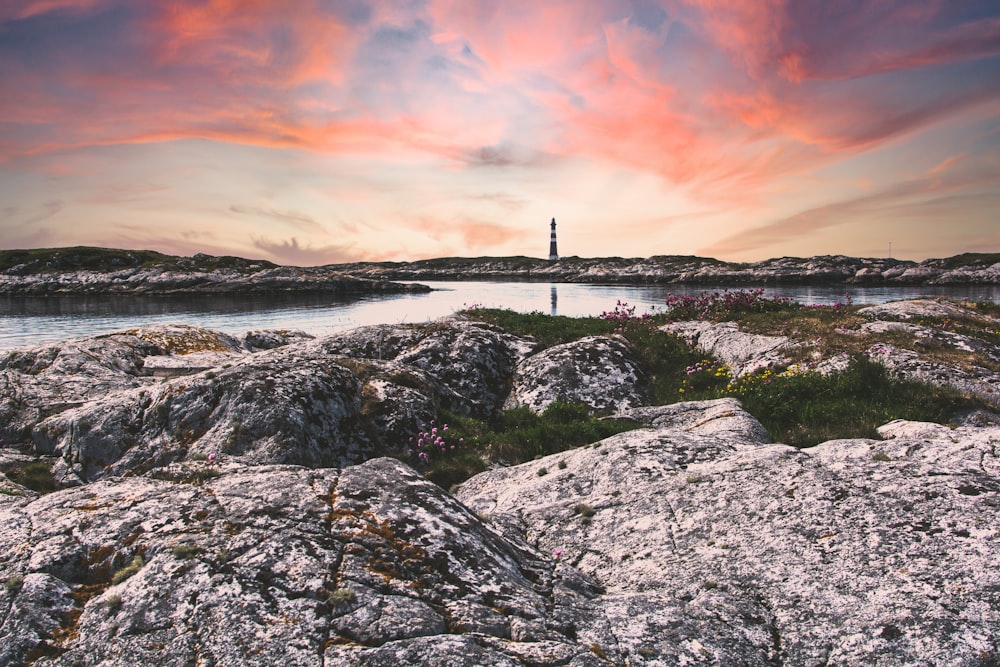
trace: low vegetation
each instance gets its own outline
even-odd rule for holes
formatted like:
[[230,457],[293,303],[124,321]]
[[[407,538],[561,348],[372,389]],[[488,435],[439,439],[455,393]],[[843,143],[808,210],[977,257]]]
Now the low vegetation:
[[10,480],[22,486],[42,494],[49,493],[58,489],[58,485],[51,471],[51,464],[46,461],[32,461],[21,463],[10,463],[3,465],[0,469]]
[[[639,426],[635,421],[620,419],[601,419],[590,416],[584,405],[556,402],[539,415],[524,407],[501,412],[495,419],[486,421],[447,413],[443,413],[440,427],[429,424],[415,436],[406,460],[421,467],[428,478],[445,488],[461,482],[495,464],[516,464],[587,444]],[[430,447],[418,446],[419,441],[431,438]],[[445,445],[436,444],[439,438]]]
[[[875,428],[896,418],[946,423],[959,412],[986,407],[980,400],[949,388],[897,378],[882,365],[865,357],[865,351],[878,342],[920,351],[924,358],[962,368],[973,365],[1000,370],[1000,364],[909,330],[869,332],[861,327],[868,321],[848,298],[831,306],[808,306],[781,299],[764,298],[762,289],[668,297],[666,312],[636,316],[634,307],[621,302],[600,317],[584,318],[552,317],[538,312],[525,314],[505,310],[473,309],[463,312],[471,318],[492,323],[518,335],[531,335],[547,346],[575,340],[585,335],[624,335],[654,386],[656,404],[734,396],[765,426],[773,440],[802,448],[837,438],[878,437]],[[744,332],[787,336],[801,345],[790,351],[791,366],[767,369],[735,379],[724,364],[690,348],[682,339],[659,329],[664,323],[691,319],[738,322]],[[982,301],[965,305],[980,316],[955,319],[931,318],[911,322],[929,330],[972,337],[987,343],[1000,344],[1000,327],[991,319],[1000,316],[1000,305]],[[810,370],[807,362],[845,354],[851,361],[844,370],[826,375]],[[506,456],[503,447],[492,440],[486,459],[513,462],[552,452],[523,448],[517,456]],[[501,431],[516,433],[526,426],[516,422],[526,417],[504,416],[508,423]],[[470,456],[484,443],[475,440]],[[542,414],[540,424],[552,418]],[[565,443],[553,451],[573,445]],[[460,478],[458,471],[448,479]]]
[[895,419],[947,423],[958,411],[982,406],[979,402],[952,389],[892,377],[882,364],[860,357],[855,359],[841,372],[822,374],[797,367],[777,373],[769,369],[732,380],[723,385],[689,393],[690,398],[711,398],[734,396],[765,426],[773,440],[799,447],[806,447],[836,438],[878,438],[877,427]]

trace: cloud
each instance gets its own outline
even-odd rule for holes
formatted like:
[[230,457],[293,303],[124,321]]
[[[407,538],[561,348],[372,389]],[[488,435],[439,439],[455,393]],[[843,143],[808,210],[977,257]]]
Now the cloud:
[[893,183],[868,194],[844,198],[824,205],[812,207],[770,223],[740,231],[701,250],[713,256],[736,256],[761,253],[767,248],[800,241],[827,229],[866,223],[870,226],[874,223],[885,220],[912,221],[929,218],[937,223],[960,216],[966,209],[994,210],[1000,201],[1000,195],[995,194],[997,175],[995,168],[984,165],[968,165],[963,169],[942,170],[938,164],[925,175]]
[[64,208],[65,202],[58,199],[55,199],[44,202],[42,206],[42,211],[30,215],[21,222],[25,225],[32,225],[46,219],[53,217]]
[[79,13],[94,9],[108,3],[104,0],[7,0],[0,8],[0,21],[17,20],[24,20],[35,16],[53,12],[72,12]]
[[449,221],[425,216],[420,217],[417,224],[428,236],[437,240],[442,240],[451,237],[459,237],[466,248],[471,250],[488,249],[495,249],[507,244],[530,236],[525,230],[493,222],[475,219],[464,216],[457,216]]
[[[233,226],[234,213],[259,229],[278,221],[291,240],[260,242],[291,257],[355,252],[353,245],[326,246],[330,232],[350,232],[358,247],[379,247],[398,215],[404,228],[417,216],[445,222],[431,231],[457,251],[515,245],[527,238],[506,222],[512,212],[559,200],[598,209],[601,189],[626,180],[647,199],[632,206],[625,223],[652,234],[671,211],[711,210],[759,229],[730,236],[733,247],[752,248],[779,238],[763,230],[784,221],[790,234],[862,209],[839,208],[849,177],[829,178],[823,171],[908,146],[905,160],[938,165],[951,153],[996,151],[997,137],[981,127],[1000,99],[1000,11],[993,0],[951,3],[934,0],[820,3],[783,0],[567,0],[473,3],[456,0],[366,3],[361,0],[300,0],[292,9],[282,0],[12,0],[0,5],[0,89],[14,93],[0,96],[0,163],[29,181],[89,209],[96,239],[122,205],[154,197],[119,173],[134,159],[147,159],[148,181],[170,184],[154,193],[158,209],[184,215],[196,206],[206,225]],[[316,171],[306,200],[291,182],[306,162]],[[210,146],[212,166],[193,160],[191,146]],[[264,193],[258,206],[239,204],[247,192]],[[226,145],[259,147],[252,161],[235,162],[251,152]],[[121,147],[152,143],[159,145],[144,153]],[[77,165],[103,164],[112,177]],[[421,248],[417,236],[393,241]]]
[[482,167],[491,168],[524,167],[538,167],[553,163],[552,156],[511,143],[504,142],[500,144],[469,149],[462,151],[462,160],[468,168]]
[[293,211],[280,211],[270,208],[251,207],[233,204],[228,208],[232,212],[243,215],[251,215],[279,221],[307,233],[327,234],[326,228],[312,217],[304,213]]
[[467,196],[470,200],[490,203],[506,211],[515,211],[523,209],[527,203],[524,199],[502,192],[494,192],[492,193],[475,194]]
[[270,259],[282,264],[304,266],[319,266],[329,264],[354,262],[364,260],[364,254],[356,250],[352,244],[338,245],[334,244],[317,247],[310,245],[300,246],[298,239],[293,237],[285,241],[275,242],[263,237],[252,237],[253,246],[267,254]]

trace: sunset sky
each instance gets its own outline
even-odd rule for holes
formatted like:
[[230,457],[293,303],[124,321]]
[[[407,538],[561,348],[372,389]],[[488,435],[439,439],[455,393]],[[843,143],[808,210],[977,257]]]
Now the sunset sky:
[[910,259],[1000,251],[1000,4],[995,0],[553,0],[368,2],[357,0],[3,0],[0,4],[0,248],[82,245],[152,249],[173,254],[231,254],[301,265],[456,256],[548,255],[549,219],[557,218],[561,254],[589,257],[691,254],[744,262],[786,255],[851,254]]

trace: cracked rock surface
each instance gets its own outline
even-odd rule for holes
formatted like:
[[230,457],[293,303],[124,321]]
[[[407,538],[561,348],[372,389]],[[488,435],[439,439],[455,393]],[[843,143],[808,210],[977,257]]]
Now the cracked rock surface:
[[[612,642],[604,651],[629,664],[872,664],[928,664],[987,665],[1000,658],[1000,575],[992,564],[1000,555],[1000,481],[997,476],[999,428],[958,429],[898,422],[887,428],[888,441],[838,440],[803,450],[766,442],[749,423],[740,437],[734,437],[734,407],[701,405],[679,423],[620,434],[597,444],[510,468],[486,472],[461,485],[456,497],[516,537],[596,580],[606,590],[597,602]],[[725,421],[723,432],[711,432],[710,422]]]
[[553,346],[531,356],[518,365],[506,407],[510,408],[526,406],[538,414],[555,401],[581,402],[593,413],[611,413],[648,403],[651,392],[649,383],[624,340],[617,337],[591,336],[572,342]]
[[575,603],[595,597],[594,588],[577,572],[559,567],[519,541],[505,538],[441,490],[398,461],[377,458],[355,467],[314,470],[291,466],[227,466],[210,477],[197,474],[208,464],[176,464],[164,476],[106,480],[31,500],[0,496],[1,543],[0,572],[9,584],[0,589],[0,663],[69,665],[208,664],[229,665],[400,665],[427,657],[427,664],[465,664],[465,657],[479,655],[488,664],[519,664],[559,655],[565,663],[590,652],[572,637],[574,624],[589,625],[588,608],[576,609]]

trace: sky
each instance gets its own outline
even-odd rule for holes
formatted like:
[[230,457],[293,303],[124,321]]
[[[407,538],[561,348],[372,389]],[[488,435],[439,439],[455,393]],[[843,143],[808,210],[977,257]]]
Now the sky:
[[0,4],[0,249],[82,245],[249,257],[300,265],[460,256],[548,256],[550,219],[556,218],[561,256],[696,255],[734,261],[829,254],[918,260],[967,252],[1000,252],[1000,4],[995,0],[511,0],[496,2],[459,0],[3,0]]

